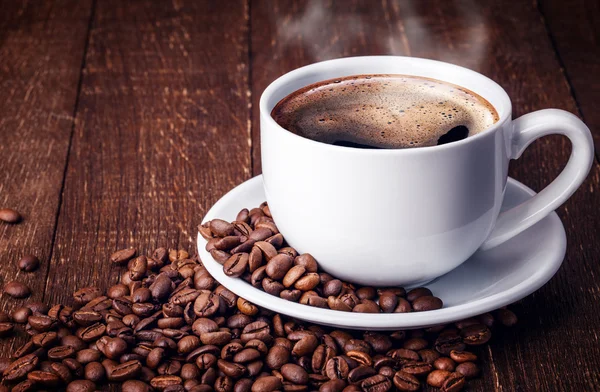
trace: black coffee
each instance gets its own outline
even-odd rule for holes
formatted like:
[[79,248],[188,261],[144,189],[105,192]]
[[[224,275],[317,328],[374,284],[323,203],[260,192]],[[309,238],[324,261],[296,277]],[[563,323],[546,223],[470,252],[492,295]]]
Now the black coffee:
[[381,148],[392,149],[430,146],[454,142],[476,134],[488,128],[499,120],[498,114],[491,104],[475,93],[459,86],[433,79],[402,75],[358,75],[319,82],[298,90],[281,100],[273,109],[271,115],[279,125],[296,134],[313,140],[336,145],[359,148]]

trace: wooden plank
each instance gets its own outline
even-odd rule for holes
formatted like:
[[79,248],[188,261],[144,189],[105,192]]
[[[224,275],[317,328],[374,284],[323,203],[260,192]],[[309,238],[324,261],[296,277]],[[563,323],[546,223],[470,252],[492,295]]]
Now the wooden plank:
[[554,0],[544,0],[539,2],[539,6],[554,44],[582,116],[593,132],[596,148],[596,156],[600,158],[600,114],[596,107],[600,97],[600,47],[600,2],[593,0],[562,1]]
[[[469,1],[382,1],[377,3],[367,1],[275,3],[257,0],[251,2],[252,50],[253,152],[254,174],[260,173],[258,101],[261,92],[269,82],[289,70],[317,61],[349,55],[390,54],[432,58],[451,62],[474,69],[498,81],[512,97],[515,117],[541,108],[556,107],[578,113],[538,9],[531,2],[500,1],[483,4]],[[596,209],[600,202],[600,168],[596,164],[586,183],[558,212],[568,233],[569,246],[565,263],[554,279],[540,290],[516,305],[522,320],[519,327],[499,334],[484,356],[484,377],[472,383],[472,390],[484,391],[543,390],[588,390],[599,383],[597,369],[600,364],[600,351],[595,331],[600,320],[599,287],[594,278],[600,271],[597,259],[600,228]],[[511,168],[511,175],[538,191],[554,179],[568,158],[570,147],[568,141],[556,136],[536,141]]]
[[105,288],[117,281],[121,268],[109,264],[108,258],[115,250],[131,246],[150,253],[157,247],[194,249],[197,227],[206,211],[220,196],[250,176],[250,151],[248,95],[247,11],[243,1],[230,2],[182,1],[165,2],[112,0],[98,3],[91,31],[73,140],[56,237],[56,250],[52,258],[46,294],[50,302],[70,303],[73,290],[92,284]]
[[[0,8],[0,134],[0,206],[13,208],[21,212],[24,217],[23,223],[15,225],[0,223],[0,286],[13,279],[29,284],[33,292],[30,298],[23,300],[13,300],[4,295],[0,300],[0,310],[9,311],[29,301],[42,301],[59,204],[64,172],[73,124],[73,117],[92,1],[59,0],[40,2],[16,1],[0,1]],[[43,263],[35,273],[19,272],[16,262],[26,253],[37,255]],[[15,346],[23,343],[24,335],[20,339],[0,339],[0,358],[9,355]]]

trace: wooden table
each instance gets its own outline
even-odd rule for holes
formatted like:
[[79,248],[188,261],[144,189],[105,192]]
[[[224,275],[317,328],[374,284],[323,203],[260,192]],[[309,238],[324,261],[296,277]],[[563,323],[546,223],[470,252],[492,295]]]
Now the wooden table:
[[[588,123],[600,147],[600,113],[595,106],[600,99],[600,4],[595,0],[466,1],[258,1],[244,0],[194,1],[48,0],[44,2],[1,0],[0,11],[0,205],[20,210],[26,219],[19,225],[0,224],[0,284],[17,278],[35,289],[30,300],[51,302],[69,301],[73,290],[93,283],[104,288],[116,282],[121,269],[106,262],[113,250],[133,246],[144,252],[159,246],[193,249],[197,225],[208,208],[229,189],[261,172],[259,139],[258,100],[263,89],[276,77],[299,66],[341,56],[380,54],[410,55],[448,61],[477,70],[499,82],[512,97],[516,116],[541,108],[558,107],[577,114]],[[600,322],[600,167],[597,161],[583,187],[558,211],[568,233],[568,251],[563,267],[548,284],[513,307],[521,319],[518,327],[496,334],[484,358],[483,378],[470,384],[476,391],[579,391],[600,389],[600,349],[598,329]],[[562,137],[548,137],[534,143],[511,167],[510,175],[539,191],[555,177],[568,159],[570,144]],[[37,254],[43,261],[41,270],[30,275],[17,271],[16,260],[25,253]],[[0,342],[0,356],[7,356],[25,337]],[[1,298],[0,309],[9,310],[23,302]]]

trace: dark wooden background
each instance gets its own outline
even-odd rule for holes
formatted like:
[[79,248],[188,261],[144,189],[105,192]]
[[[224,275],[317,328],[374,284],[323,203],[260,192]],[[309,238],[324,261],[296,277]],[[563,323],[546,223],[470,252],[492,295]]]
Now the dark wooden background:
[[[252,0],[184,1],[58,0],[34,1],[0,0],[0,206],[20,210],[26,219],[19,225],[0,224],[0,284],[17,278],[35,288],[31,299],[48,302],[69,301],[73,290],[93,283],[105,288],[117,281],[119,269],[106,261],[114,250],[131,246],[150,252],[157,246],[193,248],[197,225],[208,208],[229,189],[261,172],[259,140],[258,99],[269,82],[287,71],[317,61],[349,55],[394,54],[439,59],[472,68],[498,81],[511,95],[516,116],[541,108],[556,107],[575,113],[588,123],[600,147],[600,111],[595,107],[600,100],[600,5],[596,0],[408,1],[256,1]],[[496,336],[486,353],[483,378],[470,384],[473,391],[579,391],[600,389],[600,255],[600,167],[597,161],[583,187],[558,211],[568,233],[568,251],[563,267],[547,285],[515,306],[521,324]],[[571,151],[567,140],[557,136],[536,141],[511,168],[510,175],[539,191],[561,171]],[[15,262],[25,253],[35,253],[43,261],[41,270],[30,275],[18,271]],[[6,356],[24,337],[0,342],[0,356]],[[9,310],[23,302],[0,298],[0,309]]]

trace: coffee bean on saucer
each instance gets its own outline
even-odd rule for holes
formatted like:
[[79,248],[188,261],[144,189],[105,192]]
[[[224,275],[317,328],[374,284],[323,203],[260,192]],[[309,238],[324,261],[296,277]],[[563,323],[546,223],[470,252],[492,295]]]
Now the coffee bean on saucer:
[[26,272],[32,272],[36,270],[39,266],[40,262],[38,258],[36,256],[32,255],[25,255],[19,260],[18,265],[19,269]]
[[414,302],[417,298],[425,296],[431,296],[433,295],[431,291],[431,290],[428,289],[423,287],[418,287],[420,288],[415,288],[409,291],[406,295],[406,299],[411,302]]
[[4,286],[4,293],[14,298],[24,298],[30,296],[31,292],[28,286],[22,283],[14,281],[11,281]]
[[440,309],[444,306],[442,300],[437,297],[433,296],[422,296],[413,301],[412,306],[414,311],[418,312],[421,311],[428,311],[433,310]]
[[8,223],[17,223],[21,221],[22,220],[22,216],[15,210],[8,208],[3,208],[1,209],[0,210],[0,220],[5,222]]

